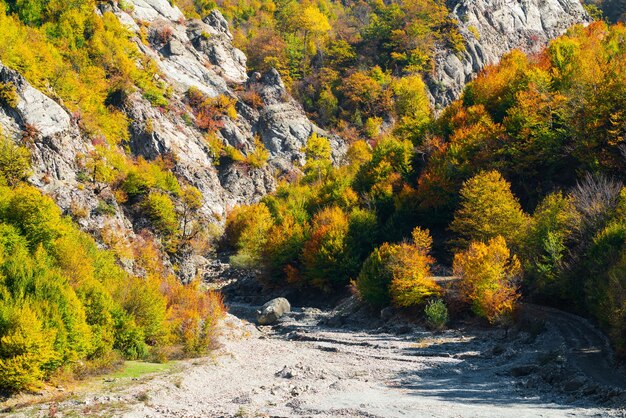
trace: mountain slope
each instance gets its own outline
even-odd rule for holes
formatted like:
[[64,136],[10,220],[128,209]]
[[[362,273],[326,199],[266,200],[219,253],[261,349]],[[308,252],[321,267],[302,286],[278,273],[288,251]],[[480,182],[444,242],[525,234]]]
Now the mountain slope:
[[[228,209],[238,204],[253,202],[276,188],[276,178],[291,178],[304,164],[303,147],[313,133],[329,138],[334,162],[340,162],[347,146],[342,139],[320,129],[309,120],[300,106],[288,93],[277,71],[248,76],[245,55],[234,46],[228,24],[219,11],[212,11],[202,20],[185,18],[179,9],[165,0],[131,0],[122,7],[116,3],[98,3],[95,12],[105,20],[114,15],[129,32],[128,37],[140,50],[135,63],[141,68],[155,64],[153,83],[165,92],[166,100],[154,99],[149,90],[124,87],[110,91],[105,103],[112,117],[127,120],[128,130],[115,142],[86,128],[86,113],[81,113],[81,102],[70,104],[60,98],[50,86],[33,80],[41,89],[36,89],[17,72],[4,66],[0,66],[0,83],[15,87],[17,105],[3,102],[0,108],[0,128],[11,138],[31,144],[33,163],[32,183],[54,198],[61,208],[106,246],[132,246],[138,233],[150,228],[178,260],[180,276],[187,280],[204,270],[206,250],[189,249],[196,244],[173,239],[155,226],[155,220],[146,209],[147,196],[152,192],[166,193],[179,217],[176,221],[187,223],[187,209],[179,187],[193,186],[201,192],[201,202],[192,212],[194,224],[202,226],[222,222]],[[452,7],[468,46],[460,56],[444,49],[439,52],[434,73],[428,84],[435,106],[443,106],[458,95],[463,85],[486,64],[496,61],[502,53],[516,47],[534,50],[573,23],[588,20],[579,2],[564,0],[518,2],[460,2]],[[174,235],[193,235],[206,242],[208,232],[199,230],[188,234],[186,230]],[[138,176],[141,184],[135,188]]]

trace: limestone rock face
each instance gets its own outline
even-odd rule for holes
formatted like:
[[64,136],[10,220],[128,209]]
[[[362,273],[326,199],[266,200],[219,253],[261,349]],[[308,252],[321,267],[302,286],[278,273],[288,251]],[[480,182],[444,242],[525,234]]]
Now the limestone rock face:
[[451,6],[453,15],[459,22],[459,29],[466,42],[466,51],[460,54],[455,54],[448,50],[440,50],[436,58],[435,71],[427,80],[432,102],[440,110],[459,96],[465,84],[471,80],[486,65],[497,63],[504,54],[514,49],[518,49],[530,53],[539,51],[552,39],[562,34],[573,24],[590,22],[590,19],[579,0],[454,0]]

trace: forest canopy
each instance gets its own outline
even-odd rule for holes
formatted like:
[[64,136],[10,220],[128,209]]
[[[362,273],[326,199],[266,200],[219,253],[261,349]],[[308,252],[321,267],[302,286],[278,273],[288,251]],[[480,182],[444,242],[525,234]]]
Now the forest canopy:
[[[254,207],[236,209],[230,216],[226,233],[242,258],[265,271],[266,285],[316,288],[327,291],[347,286],[353,279],[363,299],[376,307],[391,303],[402,307],[407,300],[421,303],[439,292],[429,280],[431,264],[452,265],[462,280],[465,298],[477,314],[493,322],[509,315],[520,296],[556,305],[593,318],[607,332],[622,355],[626,352],[626,242],[624,210],[626,194],[626,26],[595,22],[587,26],[575,26],[537,55],[527,56],[516,50],[505,56],[498,65],[487,67],[434,122],[409,127],[410,136],[401,131],[373,136],[373,142],[353,141],[347,155],[348,165],[337,167],[311,153],[302,177],[295,184],[284,184]],[[432,256],[429,246],[417,245],[411,235],[415,227],[431,230],[419,242],[433,242]],[[365,110],[374,98],[360,93],[355,98]],[[420,101],[409,94],[406,104],[396,96],[396,105],[413,107]],[[402,91],[402,79],[390,82]],[[247,211],[256,216],[240,216]]]

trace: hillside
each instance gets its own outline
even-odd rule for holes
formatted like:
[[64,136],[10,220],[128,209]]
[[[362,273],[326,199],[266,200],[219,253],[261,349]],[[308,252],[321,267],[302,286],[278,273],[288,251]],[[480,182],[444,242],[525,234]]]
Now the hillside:
[[[63,381],[105,373],[130,359],[165,361],[205,355],[218,346],[220,325],[230,320],[217,289],[247,277],[255,283],[253,299],[289,294],[305,305],[338,301],[354,292],[371,320],[387,308],[411,318],[406,325],[444,329],[448,320],[474,332],[476,327],[511,327],[520,301],[551,305],[587,317],[608,336],[619,360],[626,354],[624,288],[626,80],[624,25],[591,20],[599,12],[575,0],[483,1],[253,1],[79,0],[66,4],[46,0],[0,1],[0,392],[8,396]],[[570,323],[555,313],[555,326],[565,342]],[[445,290],[433,277],[460,284],[454,291]],[[570,352],[575,364],[586,362]]]

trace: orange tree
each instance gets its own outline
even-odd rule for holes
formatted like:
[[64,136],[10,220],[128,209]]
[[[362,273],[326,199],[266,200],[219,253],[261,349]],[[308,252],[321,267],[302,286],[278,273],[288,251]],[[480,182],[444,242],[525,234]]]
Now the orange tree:
[[486,243],[480,242],[472,242],[467,250],[455,254],[453,266],[454,273],[462,278],[460,286],[462,295],[471,305],[473,311],[479,316],[485,318],[492,323],[502,320],[512,313],[515,302],[519,296],[518,289],[516,283],[521,271],[520,263],[516,256],[512,256],[503,237],[497,236]]

